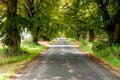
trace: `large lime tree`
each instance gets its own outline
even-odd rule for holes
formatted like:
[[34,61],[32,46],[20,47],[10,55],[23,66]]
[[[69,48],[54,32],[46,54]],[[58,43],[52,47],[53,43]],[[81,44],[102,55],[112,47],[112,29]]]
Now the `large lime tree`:
[[6,11],[6,19],[7,19],[4,26],[3,25],[4,31],[3,35],[4,33],[5,35],[4,43],[8,46],[8,52],[9,54],[13,54],[18,53],[16,54],[20,53],[20,41],[21,43],[20,39],[21,41],[20,36],[19,28],[16,21],[16,20],[18,16],[17,15],[17,0],[2,0],[2,3],[5,4],[7,10]]
[[2,19],[1,25],[2,24],[0,29],[1,33],[1,34],[3,37],[3,44],[4,42],[6,46],[7,45],[8,48],[7,51],[8,54],[18,54],[22,51],[20,51],[21,38],[20,34],[23,26],[25,25],[23,24],[26,24],[27,19],[26,19],[20,15],[18,14],[17,13],[17,6],[18,0],[2,0],[1,3],[2,7],[3,5],[3,10],[1,10],[0,16],[3,16]]

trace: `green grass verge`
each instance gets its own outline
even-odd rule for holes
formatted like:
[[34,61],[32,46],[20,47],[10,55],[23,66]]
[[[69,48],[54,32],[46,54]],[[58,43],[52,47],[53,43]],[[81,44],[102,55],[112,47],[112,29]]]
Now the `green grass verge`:
[[120,50],[120,46],[110,45],[112,46],[108,46],[106,49],[94,52],[94,53],[97,57],[102,58],[106,61],[108,62],[114,67],[118,69],[120,69],[120,54],[119,56],[120,52],[119,54]]
[[92,48],[94,44],[92,43],[90,43],[86,41],[81,41],[79,47],[81,49],[94,55],[97,57],[102,59],[111,64],[111,66],[113,66],[115,68],[120,69],[120,46],[117,46],[113,45],[109,46],[106,48],[101,50],[95,51],[93,51],[93,48]]
[[[35,45],[34,43],[26,42],[21,44],[21,48],[22,54],[15,56],[3,56],[3,58],[4,59],[0,60],[0,64],[3,68],[5,64],[6,65],[13,64],[15,63],[16,65],[16,62],[18,66],[15,66],[10,69],[10,71],[6,72],[8,73],[4,72],[6,73],[0,72],[0,80],[4,80],[8,77],[12,75],[17,69],[23,66],[23,64],[27,63],[28,62],[35,57],[40,54],[41,51],[45,50],[45,47],[43,46]],[[5,51],[3,47],[3,50],[0,51]]]

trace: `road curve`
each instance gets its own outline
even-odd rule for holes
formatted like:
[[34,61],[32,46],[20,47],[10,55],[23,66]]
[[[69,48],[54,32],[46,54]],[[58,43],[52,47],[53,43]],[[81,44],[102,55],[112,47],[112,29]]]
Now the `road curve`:
[[39,58],[37,63],[28,71],[27,72],[23,77],[18,80],[120,80],[120,78],[119,78],[114,75],[108,70],[103,67],[98,63],[95,61],[78,50],[74,46],[69,44],[66,40],[62,39],[58,39],[48,50],[45,54],[45,55]]

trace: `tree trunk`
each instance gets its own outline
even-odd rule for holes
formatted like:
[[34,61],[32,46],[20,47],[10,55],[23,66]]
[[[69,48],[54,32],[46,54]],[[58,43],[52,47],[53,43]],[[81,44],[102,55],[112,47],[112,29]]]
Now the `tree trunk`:
[[120,44],[120,0],[118,0],[118,6],[119,8],[113,20],[112,22],[111,20],[109,27],[108,25],[108,30],[107,30],[109,38],[109,41],[112,42],[119,44]]
[[115,27],[113,36],[115,37],[113,37],[114,41],[115,42],[119,44],[120,44],[120,0],[118,0],[118,10],[115,16],[115,18],[114,23],[115,21],[114,26]]
[[93,42],[94,40],[94,30],[93,29],[89,29],[89,42]]
[[33,42],[36,44],[38,44],[38,40],[39,36],[40,27],[37,27],[35,31],[35,33],[34,31],[32,37],[33,35]]
[[80,34],[78,30],[76,34],[76,39],[79,40],[80,36]]
[[[8,47],[8,54],[16,54],[20,53],[20,42],[21,42],[19,30],[15,27],[17,26],[13,26],[8,24],[7,27],[8,27],[6,31],[7,32],[6,39],[6,44]],[[8,22],[9,24],[9,19],[16,17],[17,11],[17,0],[7,0],[5,4],[6,4],[7,8],[7,14]],[[17,24],[15,23],[13,22],[13,24]]]
[[15,17],[17,12],[17,0],[7,0],[6,4],[7,8],[7,12],[8,18],[13,17]]
[[[109,26],[113,27],[112,28],[108,30],[107,30],[109,42],[115,43],[119,43],[120,45],[120,22],[116,22],[118,21],[114,22],[114,24]],[[112,30],[111,31],[111,29],[112,29]]]
[[16,55],[20,53],[20,47],[21,39],[19,31],[16,29],[10,28],[12,29],[8,31],[7,35],[8,39],[7,37],[8,40],[6,40],[10,42],[6,45],[8,45],[8,53],[11,55]]
[[115,22],[115,27],[113,35],[114,42],[120,44],[120,22]]

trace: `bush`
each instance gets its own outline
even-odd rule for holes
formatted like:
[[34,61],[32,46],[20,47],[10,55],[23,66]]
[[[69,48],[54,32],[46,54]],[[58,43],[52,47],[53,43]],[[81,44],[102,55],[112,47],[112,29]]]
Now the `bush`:
[[93,51],[96,52],[100,50],[104,50],[105,49],[109,46],[110,46],[110,43],[101,41],[102,42],[94,42],[92,48]]

